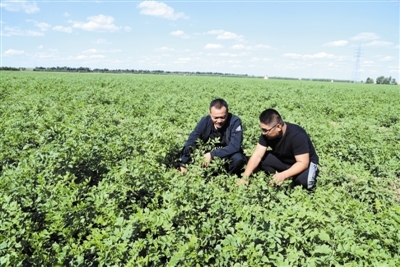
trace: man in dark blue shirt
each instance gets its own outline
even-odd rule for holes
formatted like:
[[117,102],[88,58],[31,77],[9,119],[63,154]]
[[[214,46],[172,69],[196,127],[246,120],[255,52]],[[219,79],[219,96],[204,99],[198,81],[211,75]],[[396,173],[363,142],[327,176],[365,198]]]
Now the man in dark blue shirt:
[[[294,185],[302,185],[305,189],[310,189],[315,185],[318,168],[319,159],[312,142],[304,129],[297,125],[283,121],[279,113],[273,109],[265,109],[260,116],[260,125],[262,132],[257,145],[249,161],[243,174],[243,179],[238,180],[238,184],[248,184],[247,178],[251,175],[254,170],[258,167],[268,173],[273,174],[273,179],[270,184],[273,186],[281,184],[285,180],[292,177]],[[268,146],[272,149],[267,151]]]
[[204,143],[211,139],[219,138],[219,142],[214,149],[204,155],[205,160],[202,165],[205,168],[214,157],[225,158],[229,160],[229,164],[226,166],[228,173],[233,174],[240,175],[242,169],[247,160],[243,152],[242,147],[243,135],[242,124],[240,118],[228,112],[228,105],[226,101],[222,99],[216,99],[211,101],[209,109],[211,113],[201,119],[193,131],[192,131],[181,152],[181,164],[179,168],[181,173],[186,173],[187,170],[185,166],[190,160],[190,155],[194,148],[195,148],[197,139],[201,139]]

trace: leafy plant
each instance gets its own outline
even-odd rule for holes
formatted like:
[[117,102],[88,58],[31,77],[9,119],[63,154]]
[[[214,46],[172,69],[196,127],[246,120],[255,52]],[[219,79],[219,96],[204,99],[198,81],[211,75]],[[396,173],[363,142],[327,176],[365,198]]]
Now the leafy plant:
[[[396,266],[400,264],[399,236],[400,221],[399,194],[400,128],[396,107],[400,105],[397,88],[362,84],[346,84],[238,78],[146,75],[78,74],[27,72],[3,73],[0,88],[1,133],[0,138],[0,266]],[[236,186],[236,178],[225,173],[224,160],[214,159],[207,168],[200,168],[204,153],[212,147],[212,142],[198,145],[185,176],[176,171],[177,156],[187,137],[201,116],[207,115],[209,102],[215,97],[224,97],[228,102],[232,113],[239,115],[243,123],[245,153],[250,156],[259,138],[258,115],[264,108],[271,107],[278,109],[285,120],[300,124],[310,134],[320,158],[320,171],[316,190],[310,193],[287,182],[280,187],[269,187],[270,176],[258,171],[252,176],[248,187]]]

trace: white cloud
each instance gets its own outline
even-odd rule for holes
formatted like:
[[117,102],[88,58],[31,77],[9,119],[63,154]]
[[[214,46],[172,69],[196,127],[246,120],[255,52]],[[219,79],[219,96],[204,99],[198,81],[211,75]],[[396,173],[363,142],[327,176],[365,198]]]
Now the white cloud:
[[89,49],[82,51],[82,53],[87,54],[89,54],[98,53],[99,51],[93,48],[94,49]]
[[174,10],[174,9],[164,3],[155,1],[145,1],[140,3],[140,4],[136,7],[140,9],[140,14],[158,17],[167,18],[165,19],[175,20],[180,18],[184,18],[184,19],[188,18],[185,14],[181,12],[177,13]]
[[271,47],[267,45],[258,44],[260,45],[256,45],[252,48],[259,50],[257,49],[262,50],[267,49],[271,49]]
[[72,23],[72,27],[74,28],[78,28],[86,31],[90,31],[103,32],[108,31],[110,32],[117,31],[121,28],[113,24],[114,20],[114,18],[113,17],[100,14],[101,15],[88,17],[88,22],[84,23],[86,22],[69,21],[69,23]]
[[251,46],[246,46],[242,44],[236,44],[238,45],[234,45],[233,44],[232,49],[237,50],[261,50],[270,49],[271,47],[267,45],[257,44],[259,45]]
[[154,49],[157,51],[174,51],[174,49],[173,48],[165,47],[166,46],[158,48]]
[[233,39],[242,39],[242,36],[240,36],[234,33],[230,32],[225,32],[223,33],[218,35],[217,38],[218,39],[224,40]]
[[70,27],[58,26],[54,26],[52,29],[52,30],[57,31],[63,32],[70,33],[72,32],[72,28]]
[[44,33],[30,30],[26,31],[21,30],[19,27],[4,27],[3,31],[1,33],[2,36],[34,36],[32,37],[44,36]]
[[126,26],[124,27],[124,31],[129,32],[131,32],[132,29],[130,28],[132,27]]
[[359,41],[372,40],[379,39],[379,36],[377,34],[370,32],[365,32],[361,33],[351,38],[351,40]]
[[295,59],[302,58],[302,55],[293,53],[286,53],[282,56],[291,58]]
[[21,55],[25,53],[24,50],[18,50],[10,49],[4,52],[6,53],[3,53],[7,56]]
[[207,33],[213,35],[217,35],[216,39],[217,38],[219,40],[242,40],[243,38],[243,37],[234,33],[222,30],[212,30],[207,32]]
[[50,29],[51,25],[43,22],[38,22],[40,23],[36,23],[34,24],[42,30],[40,31],[46,31],[49,27]]
[[67,12],[66,12],[62,15],[65,17],[69,17],[71,15]]
[[371,47],[388,47],[393,45],[393,43],[384,41],[379,41],[375,40],[365,44],[364,46]]
[[53,60],[57,58],[57,52],[59,51],[50,49],[48,51],[44,52],[37,53],[32,56],[32,58],[37,59],[48,59]]
[[175,63],[179,63],[177,64],[183,63],[184,64],[189,62],[190,60],[191,62],[191,58],[185,57],[187,58],[179,58],[175,61],[173,62]]
[[319,52],[321,53],[311,54],[306,54],[304,55],[292,53],[287,53],[282,56],[287,57],[289,57],[295,59],[316,59],[327,58],[331,59],[336,57],[332,54],[330,54],[323,52]]
[[39,44],[38,49],[43,49],[43,45],[40,45]]
[[388,62],[389,61],[393,61],[394,59],[394,57],[390,56],[385,56],[387,57],[383,57],[381,60],[381,61]]
[[227,57],[237,57],[237,54],[227,53],[221,53],[218,55],[222,56]]
[[219,44],[208,44],[203,48],[206,49],[218,49],[223,48],[223,45]]
[[237,50],[245,50],[249,48],[249,47],[242,44],[236,44],[238,45],[234,45],[233,44],[232,49]]
[[112,43],[104,39],[97,39],[95,43],[98,44],[112,44]]
[[174,31],[170,33],[170,35],[179,37],[187,39],[188,38],[190,38],[188,34],[185,33],[181,30],[176,30],[178,31]]
[[26,21],[29,22],[33,22],[35,26],[40,28],[41,31],[47,31],[47,28],[48,30],[51,26],[50,24],[43,22],[38,22],[34,20],[27,19]]
[[310,55],[304,55],[304,58],[308,58],[312,59],[317,58],[334,58],[334,55],[333,54],[329,54],[324,52],[321,52],[316,54]]
[[333,46],[335,47],[340,46],[346,46],[348,43],[348,41],[344,40],[340,40],[336,41],[330,42],[323,44],[323,46]]
[[365,70],[361,68],[361,69],[358,70],[358,72],[363,73],[365,72]]
[[78,59],[100,59],[107,58],[103,55],[79,55],[75,58]]
[[370,60],[366,60],[362,62],[361,65],[365,67],[369,67],[374,65],[375,63],[375,62]]
[[103,58],[107,57],[102,54],[113,53],[119,53],[123,51],[119,49],[104,50],[100,50],[95,48],[90,48],[92,49],[88,49],[81,52],[79,56],[81,58]]
[[21,11],[26,13],[29,14],[35,13],[40,11],[41,10],[37,7],[35,2],[31,2],[14,0],[13,1],[9,1],[5,3],[1,3],[0,6],[0,7],[5,9],[5,10],[13,12],[17,12]]
[[221,34],[225,31],[223,30],[210,30],[212,31],[208,31],[207,34],[218,35],[216,34]]

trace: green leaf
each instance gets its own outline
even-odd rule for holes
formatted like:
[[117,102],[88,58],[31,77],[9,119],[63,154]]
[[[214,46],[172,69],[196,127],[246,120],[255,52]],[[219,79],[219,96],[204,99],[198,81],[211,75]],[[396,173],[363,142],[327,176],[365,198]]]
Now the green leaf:
[[314,254],[330,254],[332,250],[331,249],[329,246],[325,245],[320,245],[322,246],[317,246],[314,250]]
[[322,241],[324,241],[329,242],[330,240],[329,234],[323,230],[321,230],[318,236]]

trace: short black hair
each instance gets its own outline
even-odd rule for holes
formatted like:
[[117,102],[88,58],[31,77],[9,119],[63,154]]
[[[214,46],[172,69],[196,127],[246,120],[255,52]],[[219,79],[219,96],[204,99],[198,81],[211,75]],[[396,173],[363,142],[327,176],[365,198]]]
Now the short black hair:
[[224,99],[218,98],[219,99],[215,99],[211,101],[209,108],[211,110],[212,107],[214,107],[219,110],[220,109],[223,107],[225,107],[227,110],[228,112],[228,105],[226,101]]
[[274,109],[269,108],[269,109],[264,110],[260,115],[259,118],[260,122],[261,122],[268,125],[275,123],[283,125],[283,120],[280,114]]

